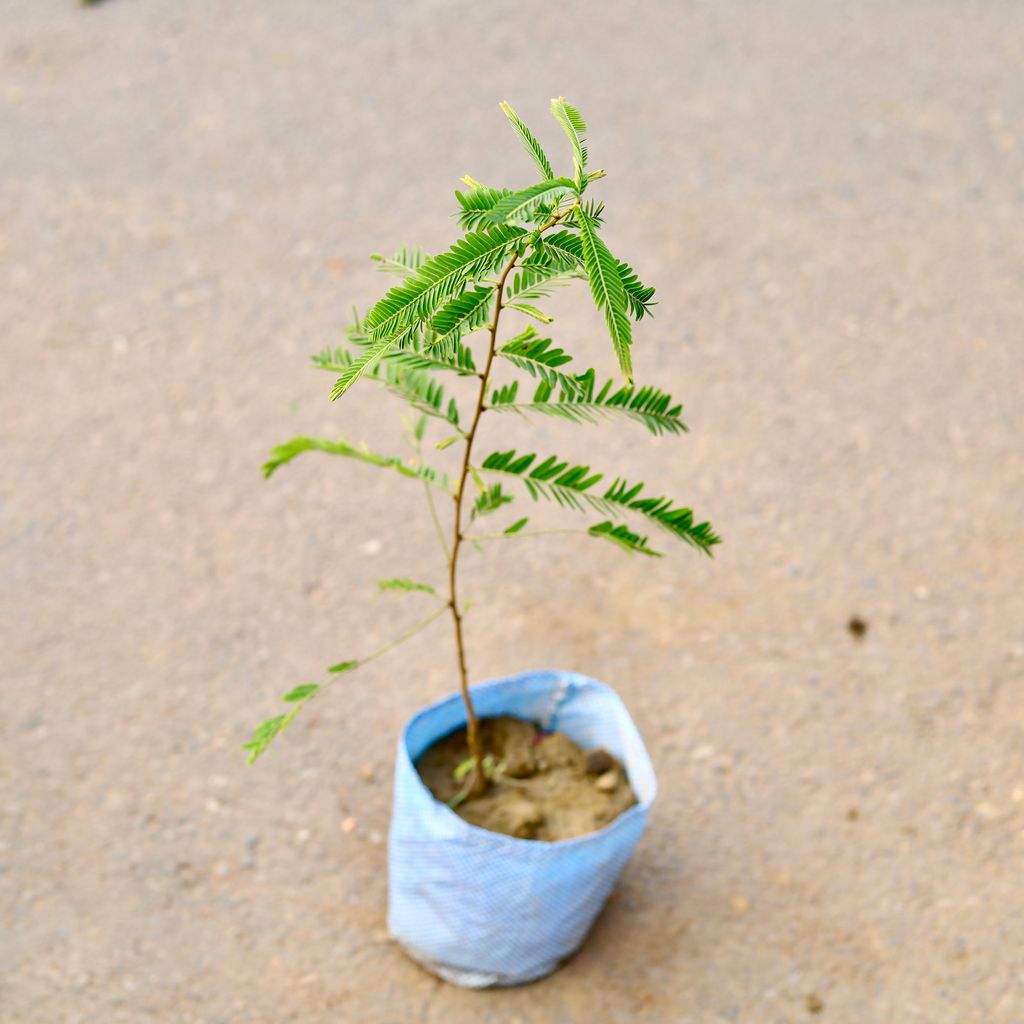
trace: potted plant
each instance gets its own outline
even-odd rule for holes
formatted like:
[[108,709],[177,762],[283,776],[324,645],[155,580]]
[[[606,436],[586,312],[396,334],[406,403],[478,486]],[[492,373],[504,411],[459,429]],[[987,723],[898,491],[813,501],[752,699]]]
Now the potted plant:
[[[444,586],[399,577],[379,581],[383,590],[417,592],[438,605],[421,623],[378,650],[331,667],[332,676],[353,671],[439,619],[449,617],[454,631],[458,692],[421,712],[408,723],[399,742],[389,852],[389,924],[393,935],[418,961],[448,980],[472,986],[526,982],[550,972],[581,943],[642,832],[655,790],[655,776],[639,734],[617,695],[601,683],[567,672],[534,672],[469,687],[464,626],[467,606],[458,588],[460,558],[469,546],[548,533],[577,533],[645,558],[660,554],[633,522],[645,523],[705,554],[719,541],[708,522],[697,523],[691,511],[633,484],[560,459],[495,445],[503,414],[546,415],[581,425],[618,418],[660,436],[684,433],[681,406],[657,386],[633,384],[632,323],[650,314],[654,292],[600,238],[605,209],[587,193],[605,171],[589,170],[585,123],[576,109],[560,97],[550,106],[572,149],[572,177],[556,176],[539,142],[508,104],[500,105],[540,173],[538,182],[518,190],[490,187],[466,177],[456,216],[464,234],[448,251],[432,257],[405,247],[392,258],[372,257],[401,280],[347,330],[347,343],[314,356],[314,365],[337,375],[331,398],[340,398],[362,377],[405,400],[416,414],[410,430],[413,458],[379,454],[364,444],[299,436],[275,448],[263,469],[267,477],[302,453],[314,450],[385,468],[423,486],[445,561]],[[624,383],[598,383],[593,369],[575,373],[571,356],[542,332],[552,318],[537,306],[554,288],[578,279],[588,281],[595,304],[603,314]],[[572,512],[597,514],[582,529],[532,530],[525,515],[489,531],[479,524],[508,512],[519,491]],[[308,682],[284,695],[288,709],[260,724],[246,747],[253,762],[325,686]],[[449,473],[422,456],[431,423],[442,429],[431,445],[438,460],[457,458]],[[448,500],[451,522],[445,530],[435,496]],[[488,448],[480,447],[485,413],[491,430]]]

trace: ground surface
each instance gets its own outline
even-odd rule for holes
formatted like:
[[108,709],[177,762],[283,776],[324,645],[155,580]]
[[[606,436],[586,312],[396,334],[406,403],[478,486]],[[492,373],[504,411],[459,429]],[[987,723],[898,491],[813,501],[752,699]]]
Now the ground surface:
[[[786,1022],[986,1024],[1024,1021],[1024,402],[1024,190],[1024,8],[1011,2],[410,4],[114,0],[86,9],[68,0],[3,0],[0,93],[0,266],[3,702],[0,766],[0,1019],[5,1024],[283,1022]],[[391,408],[367,390],[334,407],[307,354],[333,341],[350,305],[374,298],[384,283],[363,257],[408,239],[436,250],[450,239],[450,191],[462,174],[526,185],[531,171],[495,104],[507,97],[563,155],[544,106],[564,92],[589,116],[594,163],[607,167],[608,242],[658,287],[662,304],[636,344],[638,371],[685,398],[692,434],[659,442],[628,428],[514,427],[539,445],[660,482],[711,518],[727,540],[713,563],[686,552],[644,567],[588,540],[493,546],[466,573],[474,677],[551,664],[594,674],[622,692],[648,741],[662,784],[649,832],[584,950],[553,978],[527,989],[473,994],[436,983],[385,942],[385,847],[393,740],[405,717],[454,684],[448,629],[441,626],[317,701],[271,757],[246,770],[237,747],[282,692],[414,622],[416,599],[363,601],[379,575],[440,576],[420,493],[397,477],[312,455],[263,484],[257,468],[271,444],[299,432],[373,436],[398,451]],[[600,323],[582,292],[559,300],[558,336],[611,366]],[[846,628],[853,614],[869,625],[859,641]]]

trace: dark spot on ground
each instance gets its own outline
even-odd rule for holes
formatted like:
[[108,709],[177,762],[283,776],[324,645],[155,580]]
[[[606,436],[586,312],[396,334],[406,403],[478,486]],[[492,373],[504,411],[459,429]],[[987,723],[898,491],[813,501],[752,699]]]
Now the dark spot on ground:
[[854,638],[858,639],[862,639],[865,635],[868,629],[868,623],[858,615],[854,615],[849,620],[847,624],[847,629]]

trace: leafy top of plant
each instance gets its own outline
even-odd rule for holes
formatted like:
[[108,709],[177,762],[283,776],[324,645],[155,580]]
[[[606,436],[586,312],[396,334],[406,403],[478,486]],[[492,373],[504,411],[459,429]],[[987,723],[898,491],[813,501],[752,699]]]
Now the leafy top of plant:
[[[363,443],[298,436],[274,448],[262,471],[268,477],[304,452],[319,451],[390,470],[423,487],[445,561],[445,582],[419,582],[403,576],[378,581],[381,593],[407,594],[435,601],[433,613],[376,651],[332,666],[331,674],[346,673],[383,654],[446,614],[453,620],[460,687],[467,711],[468,737],[477,786],[486,786],[487,771],[468,683],[463,625],[467,608],[458,592],[458,566],[465,541],[479,549],[483,542],[572,533],[607,542],[630,554],[660,557],[647,529],[708,554],[719,539],[708,522],[699,522],[690,509],[637,483],[547,454],[498,447],[481,453],[477,444],[481,419],[487,413],[550,416],[578,425],[617,420],[646,429],[656,437],[685,433],[681,404],[656,385],[638,385],[633,378],[633,324],[652,314],[654,288],[643,284],[631,266],[615,257],[602,237],[604,206],[587,195],[591,185],[606,175],[602,169],[590,170],[586,123],[577,109],[561,97],[551,100],[551,113],[568,138],[572,173],[558,176],[536,137],[506,102],[500,105],[539,174],[539,180],[522,189],[494,188],[467,176],[456,196],[455,217],[464,234],[446,251],[434,256],[406,246],[392,256],[372,256],[396,281],[362,316],[355,314],[343,344],[313,356],[313,365],[336,375],[330,398],[339,399],[363,379],[402,399],[414,414],[409,434],[413,457],[378,454]],[[546,335],[553,318],[540,307],[555,288],[585,280],[603,317],[623,381],[599,381],[594,369],[575,370],[572,355]],[[549,502],[592,520],[581,528],[531,530],[526,515],[488,533],[476,524],[519,500],[523,493],[536,502]],[[290,709],[261,723],[246,746],[251,763],[325,686],[311,683],[297,686],[283,697]],[[429,422],[436,425],[441,436],[430,446],[437,453],[456,448],[455,468],[444,470],[424,457]],[[508,311],[520,318],[517,334],[498,341]],[[446,534],[435,498],[439,493],[450,503],[451,523]]]

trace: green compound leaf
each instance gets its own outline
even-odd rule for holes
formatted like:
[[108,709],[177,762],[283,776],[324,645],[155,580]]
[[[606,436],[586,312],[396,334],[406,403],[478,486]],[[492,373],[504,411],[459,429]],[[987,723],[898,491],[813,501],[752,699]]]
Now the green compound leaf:
[[364,324],[374,342],[398,337],[412,325],[430,316],[444,303],[462,291],[466,283],[495,271],[506,260],[511,249],[526,233],[523,229],[505,224],[495,224],[485,229],[469,233],[457,242],[445,253],[427,259],[414,275],[392,289],[369,310]]
[[299,709],[295,708],[286,714],[275,716],[262,722],[256,727],[252,739],[242,745],[242,749],[249,752],[247,761],[250,765],[269,748],[275,737],[285,730],[294,718]]
[[518,478],[535,501],[543,498],[580,512],[589,507],[616,519],[628,513],[641,516],[686,543],[707,554],[720,539],[707,522],[696,524],[691,509],[675,506],[671,499],[663,497],[647,497],[642,494],[643,484],[632,485],[618,478],[604,492],[595,492],[596,485],[604,479],[604,474],[592,471],[589,466],[572,465],[551,455],[539,462],[533,453],[519,454],[514,450],[490,454],[481,465],[482,471],[500,473]]
[[435,336],[428,345],[430,349],[437,348],[444,351],[457,342],[463,336],[487,326],[490,317],[494,286],[472,288],[448,302],[432,319],[431,326]]
[[500,483],[490,486],[478,496],[471,511],[471,519],[494,512],[513,501],[513,496],[504,491]]
[[328,672],[335,674],[343,674],[354,670],[360,666],[361,662],[357,660],[349,660],[341,662],[329,667]]
[[497,349],[496,354],[509,361],[516,367],[568,395],[581,393],[584,386],[579,377],[563,372],[560,368],[573,360],[563,349],[554,347],[551,338],[541,338],[534,327],[530,327]]
[[[595,390],[594,370],[589,371],[572,379],[572,390],[562,388],[556,399],[553,385],[546,379],[542,379],[531,401],[517,402],[514,394],[500,407],[502,411],[521,413],[538,413],[562,418],[576,423],[596,423],[600,420],[622,418],[640,423],[654,435],[681,434],[688,430],[681,417],[682,407],[670,395],[651,385],[642,386],[630,385],[615,387],[612,381],[606,382],[600,390]],[[493,402],[492,407],[499,408],[499,402]]]
[[489,212],[489,219],[497,223],[520,222],[529,222],[541,204],[550,207],[575,189],[574,182],[565,178],[554,178],[533,185],[498,200]]
[[492,222],[490,218],[490,212],[501,199],[512,194],[511,190],[489,188],[467,177],[463,179],[471,186],[467,193],[456,191],[455,195],[461,209],[457,216],[459,226],[464,230],[470,231],[489,226]]
[[321,688],[318,684],[302,684],[294,688],[282,698],[284,701],[293,703],[306,701],[317,694]]
[[427,584],[416,582],[408,578],[402,577],[377,580],[378,588],[383,592],[390,591],[415,592],[422,592],[430,594],[434,596],[438,596],[436,589],[432,586]]
[[638,553],[653,557],[662,557],[662,553],[655,550],[649,546],[647,537],[639,536],[623,524],[616,524],[606,521],[590,527],[587,532],[592,536],[608,540],[629,553]]
[[425,260],[429,258],[425,252],[419,248],[403,245],[392,258],[377,253],[371,254],[370,259],[378,263],[381,271],[398,274],[404,277],[409,276],[419,270]]
[[263,475],[268,478],[281,466],[308,451],[318,451],[350,458],[383,468],[389,468],[408,478],[420,479],[445,492],[452,494],[447,476],[430,467],[410,461],[406,462],[396,457],[382,456],[372,452],[364,446],[357,446],[343,439],[335,441],[298,436],[272,449],[270,458],[262,467]]
[[580,237],[583,255],[595,303],[599,309],[604,311],[614,350],[627,385],[632,383],[632,367],[630,349],[632,338],[628,302],[617,262],[596,232],[592,220],[580,209]]
[[586,183],[584,172],[587,163],[588,155],[585,138],[587,127],[579,111],[562,97],[551,99],[551,112],[566,134],[572,148],[576,187],[581,191]]
[[550,162],[539,143],[530,131],[507,102],[501,102],[500,106],[527,150],[537,167],[543,179],[547,180],[555,178]]

